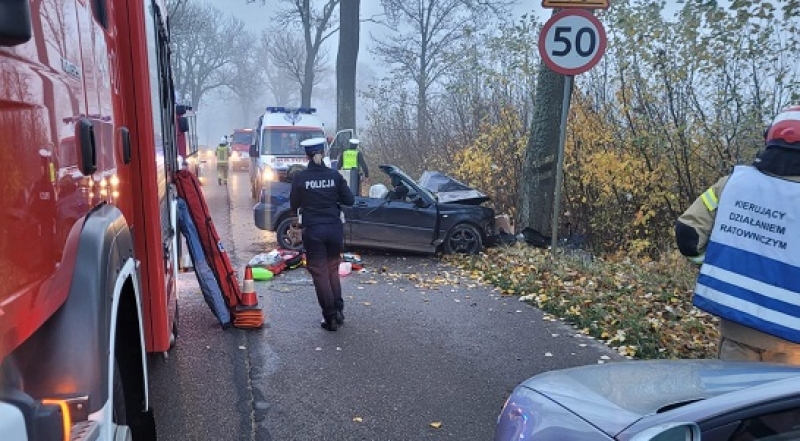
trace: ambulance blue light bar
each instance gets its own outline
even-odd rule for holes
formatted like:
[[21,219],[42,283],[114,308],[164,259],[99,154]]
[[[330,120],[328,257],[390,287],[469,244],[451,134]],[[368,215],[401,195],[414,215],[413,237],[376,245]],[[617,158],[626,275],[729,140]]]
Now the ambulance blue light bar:
[[316,108],[306,108],[300,107],[296,108],[280,107],[266,107],[266,111],[270,113],[294,113],[311,114],[316,113]]

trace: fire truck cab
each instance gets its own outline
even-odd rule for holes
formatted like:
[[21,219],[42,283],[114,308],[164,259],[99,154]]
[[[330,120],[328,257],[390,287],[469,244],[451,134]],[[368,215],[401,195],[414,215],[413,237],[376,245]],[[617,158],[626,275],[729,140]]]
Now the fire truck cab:
[[229,159],[229,163],[231,170],[237,170],[235,169],[245,170],[249,168],[250,163],[249,152],[253,142],[254,129],[234,129],[230,137],[231,155]]
[[4,168],[0,176],[0,438],[12,440],[97,439],[102,440],[155,439],[155,424],[147,387],[148,354],[168,351],[177,336],[176,257],[176,200],[170,177],[177,168],[175,102],[170,64],[166,8],[164,0],[2,0],[0,7],[0,161]]

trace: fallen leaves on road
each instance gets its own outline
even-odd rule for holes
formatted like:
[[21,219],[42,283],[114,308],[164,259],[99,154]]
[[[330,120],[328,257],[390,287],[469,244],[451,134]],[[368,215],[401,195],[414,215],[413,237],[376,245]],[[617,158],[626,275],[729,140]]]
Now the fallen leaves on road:
[[421,290],[439,291],[448,290],[454,293],[461,291],[474,289],[486,284],[479,280],[475,280],[458,270],[454,271],[448,267],[438,268],[435,271],[426,273],[421,271],[419,267],[410,267],[408,272],[396,272],[382,271],[380,275],[389,281],[389,283],[400,282],[407,282],[413,284],[414,287]]
[[429,426],[435,429],[440,429],[443,425],[443,423],[441,422],[431,422]]
[[357,416],[352,419],[353,422],[361,423],[363,422],[363,418],[358,416]]
[[545,311],[544,321],[562,320],[573,325],[581,334],[600,339],[624,356],[642,358],[709,358],[715,356],[718,336],[716,318],[693,307],[690,302],[698,270],[676,255],[659,262],[622,259],[618,261],[599,259],[588,260],[580,257],[560,256],[553,262],[549,252],[519,244],[514,246],[493,248],[477,256],[449,256],[445,259],[461,269],[461,286],[465,285],[464,278],[493,285],[504,296],[514,296]]

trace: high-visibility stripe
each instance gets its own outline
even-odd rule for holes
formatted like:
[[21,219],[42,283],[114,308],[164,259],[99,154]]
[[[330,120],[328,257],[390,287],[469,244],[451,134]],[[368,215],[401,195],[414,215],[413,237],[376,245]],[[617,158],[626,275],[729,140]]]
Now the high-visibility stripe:
[[697,307],[712,314],[796,343],[800,343],[800,329],[797,325],[800,321],[796,317],[773,310],[767,310],[757,305],[706,287],[699,286],[693,298],[693,304]]
[[[702,274],[698,277],[698,284],[727,294],[734,297],[749,301],[767,309],[779,309],[796,316],[800,316],[800,295],[795,292],[771,286],[767,284],[722,270],[717,268],[712,275]],[[725,275],[732,275],[730,280],[724,279]],[[704,267],[710,266],[706,264]]]
[[[799,291],[797,283],[800,278],[800,268],[790,263],[712,241],[708,246],[705,260],[707,264],[701,269],[701,273],[731,282],[735,280],[740,284],[751,289],[756,289],[755,285],[744,284],[743,279],[733,278],[737,275],[765,284],[759,287],[766,289],[766,285],[795,293]],[[797,298],[800,302],[800,295],[794,294]]]
[[709,188],[708,190],[701,195],[701,199],[706,207],[709,211],[713,211],[717,209],[718,205],[718,199],[714,193],[713,188]]

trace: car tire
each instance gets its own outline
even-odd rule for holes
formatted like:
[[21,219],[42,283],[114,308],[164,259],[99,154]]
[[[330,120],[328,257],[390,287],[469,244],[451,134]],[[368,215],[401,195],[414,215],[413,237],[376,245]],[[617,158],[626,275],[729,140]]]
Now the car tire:
[[483,250],[482,236],[478,228],[468,223],[461,223],[452,227],[447,236],[444,242],[444,251],[448,254],[476,254]]
[[295,217],[291,216],[283,219],[278,225],[276,229],[276,240],[279,248],[291,250],[301,250],[303,247],[302,241],[298,244],[293,244],[288,234],[289,227],[299,220]]

